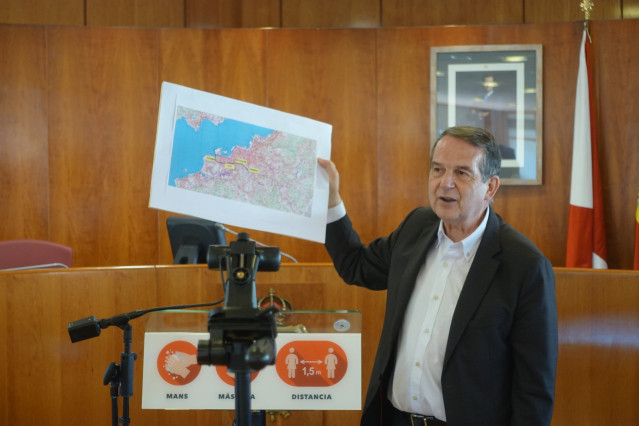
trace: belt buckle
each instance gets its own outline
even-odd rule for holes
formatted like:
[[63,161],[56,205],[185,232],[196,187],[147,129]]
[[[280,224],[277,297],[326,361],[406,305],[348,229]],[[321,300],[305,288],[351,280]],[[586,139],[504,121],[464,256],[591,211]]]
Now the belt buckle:
[[427,419],[425,416],[418,415],[414,414],[410,414],[411,425],[413,426],[417,426],[422,424],[420,423],[415,423],[415,420],[418,420],[423,421],[423,426],[428,426]]

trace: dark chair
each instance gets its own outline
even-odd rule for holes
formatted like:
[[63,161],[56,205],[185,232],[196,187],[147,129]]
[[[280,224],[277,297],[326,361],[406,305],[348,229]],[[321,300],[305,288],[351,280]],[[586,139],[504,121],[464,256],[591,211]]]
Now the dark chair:
[[29,239],[16,239],[10,240],[0,241],[0,270],[15,270],[30,269],[53,268],[70,268],[72,265],[72,258],[73,252],[71,247],[49,241]]

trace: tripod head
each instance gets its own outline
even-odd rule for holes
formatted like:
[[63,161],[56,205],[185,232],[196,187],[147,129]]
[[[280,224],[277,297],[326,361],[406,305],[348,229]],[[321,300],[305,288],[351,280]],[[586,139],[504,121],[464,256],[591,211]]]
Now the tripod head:
[[225,300],[224,307],[211,310],[208,319],[209,340],[199,340],[197,358],[199,364],[208,365],[224,365],[232,372],[248,372],[258,370],[275,362],[275,345],[274,340],[277,334],[275,319],[276,309],[270,308],[262,310],[257,307],[255,276],[258,270],[271,271],[279,270],[281,257],[279,248],[271,247],[256,248],[255,242],[250,240],[247,233],[239,233],[236,241],[231,242],[229,246],[210,246],[207,258],[209,269],[226,269],[227,279],[224,284],[225,292]]

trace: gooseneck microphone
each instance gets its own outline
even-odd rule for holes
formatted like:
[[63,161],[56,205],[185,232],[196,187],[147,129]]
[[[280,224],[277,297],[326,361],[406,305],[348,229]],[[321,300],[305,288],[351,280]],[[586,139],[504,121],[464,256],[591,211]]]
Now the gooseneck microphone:
[[144,310],[137,310],[127,313],[116,315],[112,317],[103,319],[99,319],[94,315],[68,323],[68,332],[72,343],[96,337],[100,335],[102,329],[112,326],[116,326],[122,328],[127,325],[129,321],[149,313],[160,311],[216,306],[225,300],[224,299],[211,303],[187,305],[180,305],[161,307],[157,307]]

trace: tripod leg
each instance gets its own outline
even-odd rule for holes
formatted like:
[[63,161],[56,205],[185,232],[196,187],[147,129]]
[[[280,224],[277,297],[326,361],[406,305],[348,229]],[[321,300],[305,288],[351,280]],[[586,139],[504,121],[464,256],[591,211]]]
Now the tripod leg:
[[112,426],[118,426],[118,400],[120,383],[121,371],[120,365],[114,362],[112,362],[107,368],[104,375],[103,380],[104,385],[110,384],[110,390],[112,418]]
[[251,415],[250,392],[250,371],[235,372],[235,390],[236,394],[235,407],[235,413],[237,426],[251,426]]

